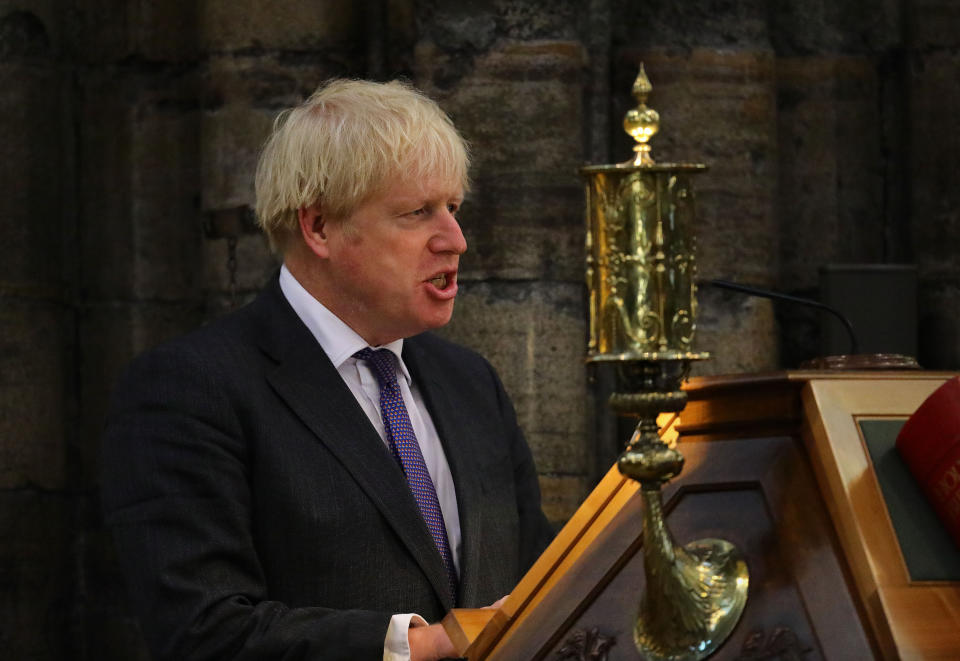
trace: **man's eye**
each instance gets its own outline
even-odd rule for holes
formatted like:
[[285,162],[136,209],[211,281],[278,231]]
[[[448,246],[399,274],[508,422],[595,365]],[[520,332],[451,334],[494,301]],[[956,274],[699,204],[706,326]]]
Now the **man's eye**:
[[423,215],[427,213],[427,209],[424,207],[420,208],[410,212],[410,215],[417,216]]
[[457,204],[452,203],[447,205],[447,209],[452,215],[456,215],[456,213],[460,210],[460,206]]

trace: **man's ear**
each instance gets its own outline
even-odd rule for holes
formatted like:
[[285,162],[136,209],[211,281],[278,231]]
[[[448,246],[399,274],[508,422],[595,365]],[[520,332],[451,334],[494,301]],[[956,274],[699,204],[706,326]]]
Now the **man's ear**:
[[326,258],[329,254],[328,239],[326,232],[326,221],[319,201],[311,205],[298,209],[298,220],[301,234],[307,246],[313,253],[322,258]]

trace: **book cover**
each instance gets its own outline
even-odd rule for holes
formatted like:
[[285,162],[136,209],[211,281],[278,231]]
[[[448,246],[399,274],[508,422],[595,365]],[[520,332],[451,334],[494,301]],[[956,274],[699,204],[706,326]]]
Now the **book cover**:
[[896,440],[897,450],[949,532],[956,545],[960,548],[960,377],[954,377],[945,383],[927,398],[903,426]]

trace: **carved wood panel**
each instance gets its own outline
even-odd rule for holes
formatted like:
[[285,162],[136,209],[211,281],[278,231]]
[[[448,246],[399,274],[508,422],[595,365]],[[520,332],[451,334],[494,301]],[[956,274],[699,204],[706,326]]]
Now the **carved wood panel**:
[[[681,443],[687,462],[685,472],[664,491],[669,524],[678,543],[706,537],[719,537],[735,543],[745,553],[750,572],[750,591],[743,617],[728,641],[710,658],[719,660],[748,659],[870,659],[876,656],[850,590],[847,572],[809,465],[793,437]],[[633,643],[632,628],[644,581],[641,546],[639,497],[627,505],[606,530],[604,542],[594,545],[563,578],[554,591],[554,608],[539,608],[495,658],[562,659],[560,653],[576,631],[591,632],[615,641],[604,649],[606,661],[635,661],[641,658]]]

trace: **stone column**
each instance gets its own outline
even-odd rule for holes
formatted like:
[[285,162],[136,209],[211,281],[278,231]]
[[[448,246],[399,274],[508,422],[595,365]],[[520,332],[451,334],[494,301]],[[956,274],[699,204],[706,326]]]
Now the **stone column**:
[[77,169],[78,272],[77,277],[79,422],[77,511],[80,528],[73,544],[82,568],[75,599],[83,618],[77,627],[83,638],[76,644],[90,658],[147,658],[138,628],[126,606],[126,595],[110,542],[99,518],[99,445],[111,391],[125,365],[142,350],[197,326],[202,318],[202,298],[198,290],[201,229],[198,204],[199,124],[195,4],[100,1],[77,3],[70,15],[73,41]]
[[0,632],[0,649],[16,657],[51,661],[68,657],[73,569],[70,541],[73,529],[67,462],[76,397],[73,366],[72,259],[64,259],[73,246],[73,229],[70,77],[59,61],[63,46],[55,2],[39,11],[5,2],[0,11],[0,210],[0,358]]
[[473,347],[489,358],[500,374],[516,406],[540,472],[545,512],[555,523],[568,519],[586,492],[587,454],[586,369],[579,358],[585,353],[585,321],[583,271],[584,232],[582,186],[576,171],[583,162],[583,72],[588,59],[577,32],[581,2],[542,3],[510,2],[421,10],[414,63],[415,83],[439,101],[474,148],[473,185],[460,216],[469,247],[461,262],[461,291],[452,323],[443,331],[451,339]]
[[960,7],[948,0],[913,0],[905,5],[907,29],[907,81],[904,93],[911,110],[907,130],[910,154],[907,181],[910,191],[910,224],[912,232],[912,246],[919,268],[920,283],[919,308],[919,362],[927,368],[960,369],[960,269],[957,264],[960,251],[960,189],[957,176],[957,163],[960,152],[960,93],[956,87],[957,73],[960,68],[960,34],[955,27],[960,21]]
[[[892,3],[882,2],[870,7],[849,6],[839,10],[813,0],[778,4],[770,16],[770,37],[777,54],[777,83],[779,191],[777,208],[781,266],[777,287],[789,294],[819,299],[819,268],[826,264],[901,262],[908,258],[901,241],[905,226],[903,200],[900,83],[894,56],[899,45],[898,14]],[[788,367],[820,354],[822,313],[806,308],[780,304],[778,311],[783,341],[782,363]]]

